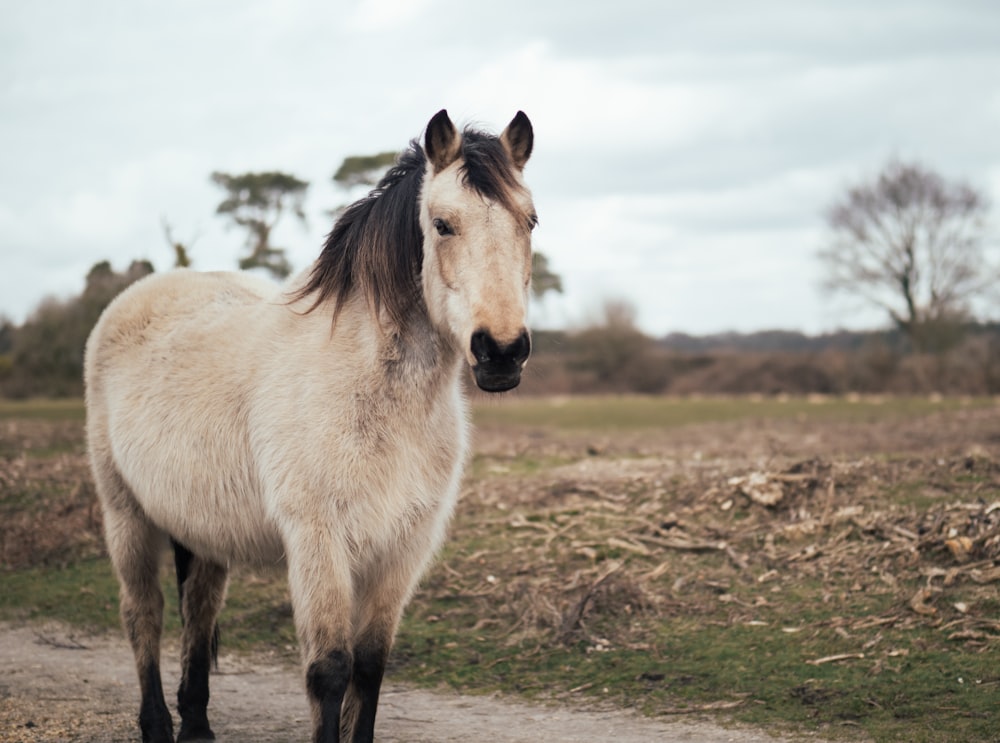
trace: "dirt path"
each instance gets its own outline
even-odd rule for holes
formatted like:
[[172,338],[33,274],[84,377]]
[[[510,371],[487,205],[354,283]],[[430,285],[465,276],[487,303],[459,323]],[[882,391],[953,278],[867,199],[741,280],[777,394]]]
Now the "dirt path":
[[[57,625],[33,626],[0,625],[0,740],[9,743],[66,742],[113,743],[138,739],[135,723],[138,696],[131,654],[125,643],[115,636],[86,636]],[[376,737],[381,743],[450,743],[543,741],[550,743],[684,741],[690,743],[778,743],[783,740],[761,732],[721,727],[710,722],[688,719],[649,720],[620,711],[593,711],[528,705],[492,697],[474,697],[412,689],[390,682],[383,691]],[[224,655],[212,682],[211,717],[219,742],[278,743],[307,740],[308,710],[297,668],[267,660]],[[176,688],[178,677],[176,653],[165,650],[164,683],[169,689]]]

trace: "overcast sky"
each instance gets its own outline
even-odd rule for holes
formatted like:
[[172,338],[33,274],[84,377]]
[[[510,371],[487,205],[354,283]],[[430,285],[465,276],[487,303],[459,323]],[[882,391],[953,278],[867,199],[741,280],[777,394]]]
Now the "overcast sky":
[[298,270],[314,259],[331,224],[324,211],[344,201],[330,177],[345,156],[405,147],[438,109],[447,108],[455,121],[499,130],[522,108],[535,124],[535,153],[525,172],[541,219],[535,243],[564,280],[565,294],[534,309],[537,323],[573,326],[595,316],[605,298],[634,302],[641,326],[652,334],[783,328],[812,332],[879,325],[882,316],[821,295],[816,254],[825,236],[822,210],[849,185],[875,174],[891,156],[917,160],[948,177],[965,179],[1000,203],[1000,4],[990,1],[674,2],[670,0],[508,0],[500,4],[431,0],[306,1],[302,0],[120,0],[0,2],[0,313],[20,323],[43,297],[78,294],[89,266],[108,258],[118,270],[140,257],[165,270],[174,261],[159,224],[166,217],[179,240],[192,242],[196,269],[234,268],[243,237],[213,213],[223,194],[208,180],[211,171],[283,170],[310,181],[307,228],[286,220],[276,236]]

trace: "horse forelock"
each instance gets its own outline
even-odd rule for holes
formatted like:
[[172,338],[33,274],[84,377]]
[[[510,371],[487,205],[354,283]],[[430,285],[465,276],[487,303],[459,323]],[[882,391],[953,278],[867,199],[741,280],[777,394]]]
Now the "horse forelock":
[[498,137],[468,128],[463,132],[461,157],[462,161],[461,169],[463,184],[488,199],[498,203],[525,223],[529,224],[534,221],[534,215],[525,211],[517,197],[526,191],[518,176],[518,172],[507,150]]

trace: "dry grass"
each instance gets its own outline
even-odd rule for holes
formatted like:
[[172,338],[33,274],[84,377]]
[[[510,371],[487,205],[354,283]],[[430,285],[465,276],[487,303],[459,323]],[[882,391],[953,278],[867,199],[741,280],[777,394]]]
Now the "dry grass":
[[79,421],[0,419],[0,566],[8,570],[40,565],[59,565],[103,553],[101,519],[84,451],[82,425]]
[[[476,451],[447,547],[409,609],[394,657],[394,672],[410,680],[573,699],[590,694],[658,714],[726,709],[750,723],[817,726],[832,734],[860,725],[878,740],[932,740],[934,731],[964,740],[985,740],[997,683],[995,656],[1000,641],[1000,416],[990,403],[921,407],[909,413],[901,402],[813,414],[805,407],[779,416],[776,405],[749,404],[743,416],[705,403],[676,401],[677,424],[627,426],[628,416],[609,399],[606,411],[587,403],[593,424],[574,416],[568,427],[548,426],[533,408],[522,423],[484,411],[477,434]],[[80,422],[17,420],[0,421],[0,544],[6,576],[35,575],[28,567],[81,564],[101,551],[100,520],[87,473]],[[225,633],[254,643],[293,636],[282,583],[256,578],[233,583]],[[94,602],[108,615],[103,587]],[[693,423],[708,409],[717,422]],[[18,582],[19,597],[33,595]]]
[[[522,456],[491,457],[477,466],[484,475],[469,484],[455,530],[468,552],[449,551],[443,570],[437,571],[430,598],[459,595],[491,607],[493,620],[519,641],[572,642],[584,635],[594,644],[630,643],[628,622],[618,622],[622,636],[608,638],[609,622],[602,622],[601,637],[588,629],[593,618],[692,616],[715,614],[723,601],[729,622],[758,622],[780,587],[818,583],[826,587],[828,602],[836,602],[838,591],[890,596],[891,608],[876,619],[867,616],[844,619],[844,626],[931,626],[969,644],[987,644],[1000,630],[994,599],[1000,571],[1000,461],[980,452],[929,459],[917,456],[789,459],[772,453],[756,465],[700,456],[676,459],[671,449],[655,456],[585,455],[574,462],[520,475],[510,469]],[[532,450],[542,453],[553,443],[536,432]],[[590,443],[577,450],[596,452],[602,447]]]

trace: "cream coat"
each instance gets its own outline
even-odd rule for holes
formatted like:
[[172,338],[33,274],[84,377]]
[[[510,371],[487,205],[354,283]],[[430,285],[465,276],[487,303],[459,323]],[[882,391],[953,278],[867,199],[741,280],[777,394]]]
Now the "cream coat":
[[169,537],[190,561],[191,578],[185,580],[184,677],[181,690],[182,738],[207,731],[207,647],[231,564],[286,564],[296,624],[306,663],[316,740],[337,740],[342,722],[347,731],[358,717],[356,740],[369,740],[384,660],[407,600],[444,537],[457,496],[468,447],[468,413],[459,378],[467,364],[494,389],[516,385],[528,350],[525,318],[533,208],[519,175],[531,148],[531,127],[521,113],[500,138],[484,141],[507,153],[506,181],[490,184],[491,170],[476,174],[499,202],[467,186],[461,138],[442,111],[430,124],[418,216],[423,239],[419,292],[403,327],[395,325],[362,290],[336,296],[337,311],[312,299],[309,272],[283,288],[245,274],[181,271],[149,276],[127,289],[106,309],[88,341],[85,363],[88,443],[110,554],[120,580],[123,620],[135,651],[143,697],[140,723],[150,739],[172,740],[158,674],[162,602],[155,569]]

